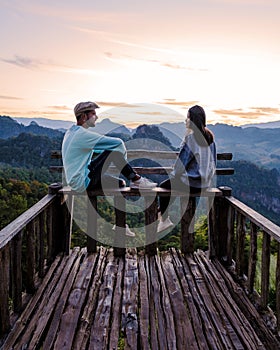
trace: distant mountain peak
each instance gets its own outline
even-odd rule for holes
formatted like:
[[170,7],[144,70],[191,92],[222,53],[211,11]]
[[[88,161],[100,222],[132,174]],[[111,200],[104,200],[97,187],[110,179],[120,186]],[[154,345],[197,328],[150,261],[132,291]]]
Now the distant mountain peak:
[[39,126],[39,124],[37,122],[33,121],[31,121],[29,125],[30,126]]

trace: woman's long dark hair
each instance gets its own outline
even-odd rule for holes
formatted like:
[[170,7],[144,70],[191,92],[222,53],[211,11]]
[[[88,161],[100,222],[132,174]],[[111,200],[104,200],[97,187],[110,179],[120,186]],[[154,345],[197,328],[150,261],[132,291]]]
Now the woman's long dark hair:
[[[214,140],[214,135],[206,126],[206,115],[204,110],[201,106],[197,105],[195,105],[189,109],[189,116],[191,123],[191,128],[194,132],[194,133],[197,143],[203,146],[210,145]],[[205,140],[206,142],[208,144],[205,144]]]

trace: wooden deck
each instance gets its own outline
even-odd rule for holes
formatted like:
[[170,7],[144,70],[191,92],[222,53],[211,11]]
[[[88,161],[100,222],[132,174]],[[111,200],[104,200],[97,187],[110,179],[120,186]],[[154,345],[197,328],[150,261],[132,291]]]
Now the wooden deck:
[[209,261],[203,252],[196,252],[185,257],[174,250],[156,256],[138,255],[134,249],[127,250],[125,259],[114,257],[111,249],[100,248],[98,253],[87,255],[86,250],[75,248],[68,257],[57,257],[36,293],[8,336],[1,349],[77,349],[81,350],[88,349],[188,349],[280,349],[280,344],[264,324],[263,320],[250,303],[241,287],[236,285],[228,273],[222,268],[217,260]]

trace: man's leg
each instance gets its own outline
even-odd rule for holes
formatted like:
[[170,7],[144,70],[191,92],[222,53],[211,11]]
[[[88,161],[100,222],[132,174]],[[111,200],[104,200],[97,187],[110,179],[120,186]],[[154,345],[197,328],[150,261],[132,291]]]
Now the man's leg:
[[90,173],[89,176],[91,180],[88,188],[101,188],[102,186],[107,187],[117,187],[115,186],[121,187],[125,186],[125,182],[121,179],[105,174],[111,162],[115,163],[114,164],[127,179],[131,180],[138,176],[131,167],[125,159],[122,153],[118,152],[110,151],[104,151],[98,156],[92,160],[89,166]]

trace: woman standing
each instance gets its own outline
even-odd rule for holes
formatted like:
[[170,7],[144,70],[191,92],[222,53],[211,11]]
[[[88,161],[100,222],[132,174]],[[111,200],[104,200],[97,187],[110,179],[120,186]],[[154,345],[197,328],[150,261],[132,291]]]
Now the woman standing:
[[[204,110],[201,106],[195,105],[188,110],[186,122],[186,135],[181,145],[178,157],[175,163],[174,168],[170,175],[170,178],[162,182],[159,186],[166,189],[177,190],[192,193],[200,193],[202,189],[208,188],[215,173],[216,165],[216,148],[213,134],[206,126],[206,115]],[[157,232],[161,232],[174,225],[168,215],[168,206],[172,203],[175,198],[169,197],[160,197],[159,202],[161,215],[158,225]]]

